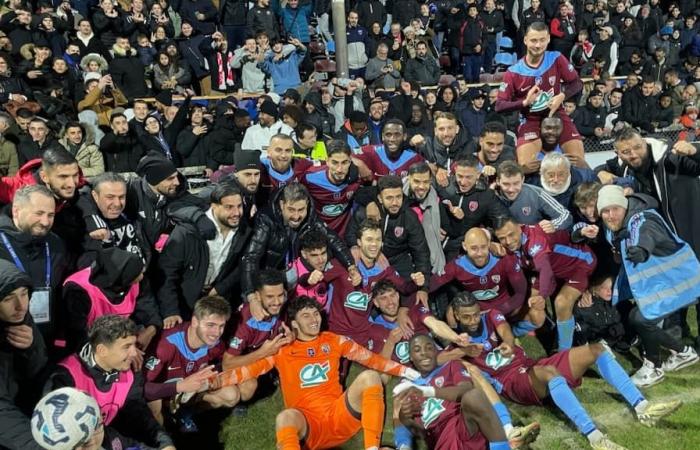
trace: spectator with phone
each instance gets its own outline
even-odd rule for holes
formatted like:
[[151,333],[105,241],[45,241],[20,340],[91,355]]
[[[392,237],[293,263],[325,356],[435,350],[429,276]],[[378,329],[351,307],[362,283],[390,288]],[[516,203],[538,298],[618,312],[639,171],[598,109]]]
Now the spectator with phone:
[[366,81],[375,89],[381,89],[392,90],[398,88],[401,80],[401,74],[395,68],[391,59],[388,59],[388,46],[384,43],[380,43],[377,47],[377,52],[375,57],[371,58],[367,64],[365,76]]

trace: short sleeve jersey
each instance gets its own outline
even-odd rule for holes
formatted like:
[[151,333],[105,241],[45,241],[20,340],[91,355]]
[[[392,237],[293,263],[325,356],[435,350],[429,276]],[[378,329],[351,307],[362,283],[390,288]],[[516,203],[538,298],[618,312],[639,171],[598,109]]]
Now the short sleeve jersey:
[[[491,255],[485,267],[477,267],[465,254],[448,263],[445,269],[445,274],[434,279],[440,284],[445,280],[455,280],[466,290],[472,293],[478,301],[482,311],[494,308],[505,311],[503,307],[510,301],[513,288],[510,281],[514,279],[523,277],[519,262],[513,255],[507,255],[501,258]],[[435,284],[431,280],[431,286]]]
[[580,77],[574,67],[565,56],[556,51],[546,51],[540,64],[537,68],[530,67],[523,56],[516,64],[508,68],[499,90],[498,99],[506,101],[524,100],[529,90],[535,85],[539,86],[541,92],[536,101],[521,113],[525,118],[535,117],[540,118],[549,114],[549,110],[546,106],[550,99],[561,92],[561,82],[572,82]]
[[318,217],[325,222],[328,227],[340,235],[344,235],[346,227],[350,219],[350,213],[353,196],[359,188],[359,182],[356,177],[338,185],[331,182],[328,177],[328,170],[326,166],[313,168],[300,177],[300,182],[306,186],[312,198],[314,199],[313,204]]
[[[371,329],[370,333],[371,339],[368,343],[368,348],[375,352],[381,352],[391,331],[398,327],[398,323],[388,321],[379,315],[371,320]],[[420,304],[413,304],[409,309],[408,316],[414,326],[414,334],[428,334],[430,331],[424,323],[425,319],[432,316],[428,308]],[[392,360],[404,364],[408,364],[410,359],[409,344],[409,340],[403,339],[396,344],[392,353]]]
[[144,363],[146,380],[147,382],[163,383],[180,380],[198,371],[203,367],[219,361],[223,355],[224,347],[221,342],[211,348],[205,345],[199,348],[191,348],[187,342],[187,330],[191,322],[185,322],[169,330],[165,331],[157,342],[154,351],[150,351]]
[[[446,426],[453,417],[461,414],[461,408],[459,403],[447,400],[435,398],[426,398],[423,403],[418,423],[424,427],[427,434],[425,439],[429,442],[437,442],[443,432],[449,432],[449,427]],[[430,386],[437,388],[456,386],[466,381],[472,381],[468,372],[459,361],[449,361],[433,370],[430,374],[415,381],[415,385]]]
[[226,352],[231,355],[238,356],[250,353],[256,350],[267,340],[272,338],[278,334],[281,326],[281,319],[277,316],[260,321],[256,320],[251,314],[249,304],[245,303],[241,309],[235,331],[229,342]]
[[410,149],[404,149],[396,160],[390,159],[383,145],[370,145],[362,148],[362,154],[357,157],[364,162],[372,172],[375,180],[383,176],[390,175],[395,175],[404,178],[408,175],[408,170],[410,166],[416,163],[425,161],[423,156]]

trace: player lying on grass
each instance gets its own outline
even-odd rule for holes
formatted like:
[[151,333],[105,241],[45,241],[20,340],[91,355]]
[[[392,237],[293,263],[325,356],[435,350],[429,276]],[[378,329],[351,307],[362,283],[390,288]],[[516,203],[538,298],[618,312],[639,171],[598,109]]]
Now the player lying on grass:
[[420,378],[412,381],[403,381],[392,390],[400,406],[399,419],[414,435],[423,437],[429,449],[446,450],[481,450],[487,447],[491,450],[509,450],[510,448],[502,426],[495,411],[482,391],[474,386],[467,370],[457,361],[450,361],[438,367],[437,363],[438,347],[433,339],[427,335],[421,334],[414,336],[409,342],[410,361],[420,374]]
[[[362,428],[364,435],[364,449],[379,449],[385,413],[383,388],[378,371],[414,380],[421,376],[416,370],[406,367],[371,352],[348,338],[329,332],[321,332],[322,316],[321,306],[315,299],[305,296],[300,296],[289,302],[287,313],[294,334],[287,336],[289,344],[281,348],[277,354],[257,361],[251,364],[223,372],[210,380],[210,388],[240,384],[245,381],[277,368],[285,407],[276,417],[277,448],[283,450],[300,449],[300,442],[304,442],[304,448],[312,449],[331,448],[341,445],[349,440]],[[340,384],[338,371],[341,358],[352,360],[372,369],[360,372],[344,393]]]
[[[541,405],[544,398],[551,397],[554,403],[576,426],[579,431],[587,437],[594,450],[623,450],[598,429],[571,389],[580,385],[583,374],[595,364],[603,379],[615,388],[634,409],[637,419],[645,426],[655,426],[660,419],[672,413],[682,405],[680,401],[650,403],[635,386],[625,371],[602,344],[591,344],[572,348],[538,360],[529,359],[523,349],[515,345],[511,329],[502,314],[494,310],[482,315],[476,299],[469,292],[462,292],[453,299],[452,304],[459,327],[457,332],[467,332],[471,337],[471,342],[484,344],[480,355],[465,355],[466,359],[492,379],[495,387],[504,398],[525,405]],[[460,358],[458,352],[451,352],[452,357]]]

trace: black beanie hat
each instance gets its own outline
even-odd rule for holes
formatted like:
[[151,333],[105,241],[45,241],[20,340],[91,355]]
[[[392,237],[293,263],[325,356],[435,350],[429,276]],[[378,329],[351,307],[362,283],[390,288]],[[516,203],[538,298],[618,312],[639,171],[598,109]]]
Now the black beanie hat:
[[177,171],[177,169],[171,161],[160,155],[151,153],[141,159],[136,169],[137,174],[145,178],[150,185],[154,186],[169,177]]
[[172,106],[172,90],[168,89],[165,89],[159,93],[155,96],[155,100],[161,103],[166,106]]
[[263,113],[267,114],[273,117],[277,118],[278,114],[278,110],[277,106],[271,101],[267,100],[262,103],[262,104],[260,108],[260,112]]
[[260,169],[261,167],[260,158],[261,152],[257,150],[244,150],[240,149],[234,153],[234,162],[235,170],[238,171],[250,169]]
[[96,253],[96,259],[92,266],[92,271],[90,280],[99,287],[110,289],[116,292],[123,292],[129,289],[132,283],[142,272],[144,268],[144,264],[140,256],[134,253],[114,247],[111,248],[101,249]]

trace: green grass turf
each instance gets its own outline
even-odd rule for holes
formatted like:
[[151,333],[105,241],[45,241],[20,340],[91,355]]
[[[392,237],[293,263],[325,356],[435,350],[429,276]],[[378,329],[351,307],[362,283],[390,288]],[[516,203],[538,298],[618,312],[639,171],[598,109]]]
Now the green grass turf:
[[[700,449],[700,364],[669,374],[664,382],[643,391],[649,400],[666,399],[682,399],[686,403],[680,410],[654,428],[646,428],[637,422],[622,398],[617,395],[613,388],[598,378],[585,378],[582,386],[575,391],[578,397],[603,432],[607,433],[614,441],[630,450],[695,450]],[[274,395],[250,406],[246,417],[229,417],[223,424],[220,436],[227,450],[266,450],[275,448],[274,426],[276,413],[283,408],[281,396],[278,390]],[[533,449],[566,450],[590,448],[585,438],[578,434],[566,418],[553,408],[527,407],[507,403],[515,424],[537,421],[541,424],[541,434]],[[393,441],[391,422],[391,405],[388,404],[383,442],[390,445]],[[543,355],[541,348],[533,338],[526,338],[522,343],[532,357]],[[361,432],[341,448],[350,450],[363,449]],[[361,369],[354,365],[351,372],[351,379]],[[627,369],[632,370],[623,358],[618,358]],[[417,448],[424,449],[422,442]],[[396,382],[392,380],[390,387]]]

